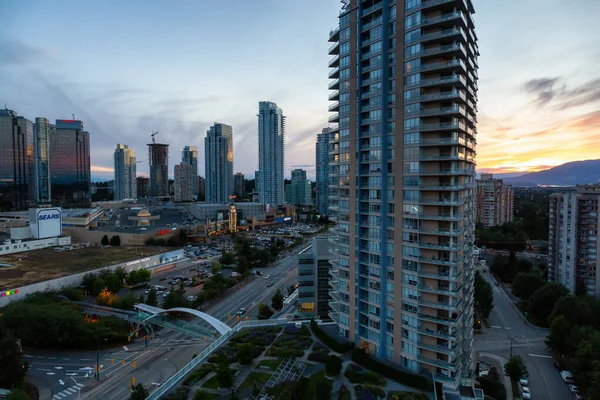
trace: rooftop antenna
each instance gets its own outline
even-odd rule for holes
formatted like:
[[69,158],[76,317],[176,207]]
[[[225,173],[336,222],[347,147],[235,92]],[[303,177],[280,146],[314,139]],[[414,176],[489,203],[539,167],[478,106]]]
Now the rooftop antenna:
[[76,115],[72,114],[72,119],[75,120],[75,116]]
[[156,136],[159,132],[157,130],[155,133],[154,131],[151,135],[153,145],[154,143],[155,145],[155,134]]

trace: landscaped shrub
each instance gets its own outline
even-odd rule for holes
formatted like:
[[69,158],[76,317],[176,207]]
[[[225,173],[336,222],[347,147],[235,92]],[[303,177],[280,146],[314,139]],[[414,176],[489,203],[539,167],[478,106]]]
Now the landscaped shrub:
[[[428,396],[422,393],[410,392],[397,392],[389,391],[388,394],[387,399],[390,400],[428,400],[429,398]],[[502,397],[505,398],[506,396]]]
[[342,362],[340,358],[336,356],[330,355],[325,358],[325,369],[327,376],[336,377],[338,376],[342,368]]
[[286,348],[274,347],[274,346],[269,349],[268,356],[287,358],[291,356],[292,357],[301,357],[304,355],[304,351],[302,350],[290,348]]
[[328,351],[322,352],[324,351],[313,351],[308,355],[307,360],[312,361],[320,363],[325,363],[325,361],[328,355]]
[[350,342],[342,343],[337,342],[337,341],[322,330],[313,319],[310,324],[312,332],[332,350],[338,353],[346,353],[354,348],[354,344]]
[[361,350],[355,349],[352,353],[352,361],[379,374],[411,387],[429,391],[432,390],[432,384],[428,379],[422,376],[407,372],[401,371],[389,365],[381,363],[373,359]]
[[375,400],[379,398],[385,398],[385,391],[381,388],[377,386],[369,385],[357,385],[354,387],[357,399],[364,400]]
[[[230,341],[234,343],[250,343],[254,345],[265,346],[271,344],[275,340],[276,334],[268,329],[262,329],[258,329],[244,330],[235,335]],[[282,328],[275,327],[280,330]]]
[[354,364],[351,364],[347,367],[345,375],[351,383],[366,384],[381,386],[386,386],[387,381],[379,375],[369,371],[366,371],[362,368]]

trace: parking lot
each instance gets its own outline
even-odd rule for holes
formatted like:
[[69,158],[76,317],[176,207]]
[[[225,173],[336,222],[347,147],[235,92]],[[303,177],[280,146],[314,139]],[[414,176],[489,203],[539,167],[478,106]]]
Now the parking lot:
[[[135,233],[148,232],[167,229],[174,230],[201,222],[186,210],[176,207],[155,206],[145,207],[146,206],[133,205],[132,207],[122,209],[106,210],[102,216],[98,219],[98,225],[95,230],[110,232],[126,232]],[[152,216],[158,216],[160,219],[150,219],[150,225],[138,226],[138,221],[129,219],[129,217],[136,217],[143,209],[147,209]]]
[[317,232],[322,229],[322,225],[317,224],[296,223],[288,225],[267,228],[260,229],[260,234],[282,235],[293,236],[303,234],[313,234]]

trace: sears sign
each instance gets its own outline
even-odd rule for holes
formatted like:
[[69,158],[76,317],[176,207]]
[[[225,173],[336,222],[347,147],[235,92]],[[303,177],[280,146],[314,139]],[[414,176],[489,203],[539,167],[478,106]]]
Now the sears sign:
[[38,239],[61,236],[62,234],[62,212],[61,208],[39,208],[37,209],[30,209],[30,224],[32,235],[33,236]]

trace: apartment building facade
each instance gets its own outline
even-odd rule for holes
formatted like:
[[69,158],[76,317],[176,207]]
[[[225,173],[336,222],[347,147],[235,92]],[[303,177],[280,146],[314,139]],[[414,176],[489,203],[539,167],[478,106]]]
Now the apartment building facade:
[[502,225],[513,221],[514,203],[514,194],[512,185],[504,184],[503,180],[494,178],[492,174],[482,173],[479,180],[476,180],[477,185],[476,190],[476,221],[487,227]]

